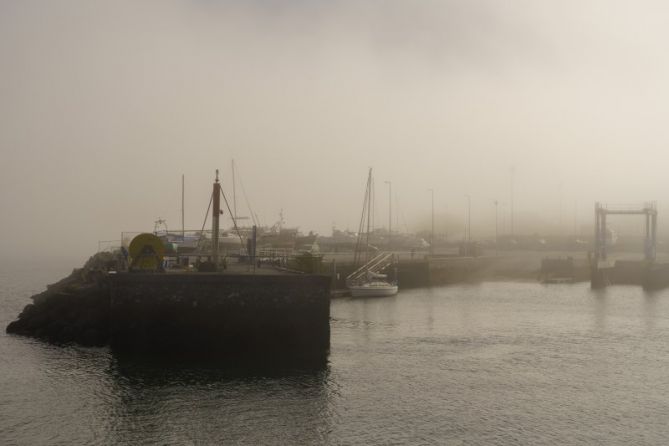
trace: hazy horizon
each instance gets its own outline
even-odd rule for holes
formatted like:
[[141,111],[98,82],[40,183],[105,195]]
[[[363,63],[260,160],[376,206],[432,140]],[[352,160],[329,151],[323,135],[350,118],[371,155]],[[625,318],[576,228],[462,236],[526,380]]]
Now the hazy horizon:
[[[220,169],[226,194],[231,195],[230,162],[234,158],[252,206],[264,224],[272,225],[282,209],[288,225],[329,235],[332,227],[356,230],[368,168],[375,168],[377,225],[385,225],[388,191],[385,181],[391,181],[401,229],[417,230],[428,224],[430,212],[430,189],[434,189],[438,230],[452,232],[463,225],[469,194],[474,238],[494,232],[495,199],[508,211],[513,173],[516,232],[560,232],[590,224],[594,202],[631,203],[658,200],[660,228],[668,226],[663,191],[669,187],[665,164],[669,130],[663,120],[669,106],[669,54],[665,50],[669,5],[658,1],[465,2],[447,1],[302,2],[250,1],[49,2],[0,0],[0,163],[1,249],[5,257],[20,253],[91,255],[100,240],[118,239],[121,231],[152,230],[155,219],[165,218],[171,228],[181,227],[181,174],[186,176],[186,227],[201,228],[215,170]],[[248,214],[238,189],[238,214]]]

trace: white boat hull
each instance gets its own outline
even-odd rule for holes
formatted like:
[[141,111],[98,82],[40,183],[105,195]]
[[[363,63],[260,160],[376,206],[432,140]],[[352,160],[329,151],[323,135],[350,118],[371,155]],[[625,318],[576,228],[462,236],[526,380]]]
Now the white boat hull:
[[392,296],[398,293],[398,285],[387,284],[368,284],[349,286],[349,289],[351,292],[352,297],[377,297]]

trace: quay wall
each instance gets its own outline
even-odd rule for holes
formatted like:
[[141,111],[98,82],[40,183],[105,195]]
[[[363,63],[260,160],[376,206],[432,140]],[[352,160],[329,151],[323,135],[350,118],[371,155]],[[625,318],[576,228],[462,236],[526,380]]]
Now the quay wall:
[[[401,284],[402,288],[409,288],[429,286],[430,285],[428,261],[423,260],[414,260],[410,261],[400,261],[396,269],[388,271],[388,279],[392,281],[396,280]],[[352,262],[338,262],[335,264],[326,264],[327,272],[331,277],[333,289],[346,289],[346,277],[356,270]]]
[[611,285],[640,285],[649,290],[656,290],[669,287],[669,264],[663,263],[650,262],[643,260],[616,260],[611,268],[603,268],[593,271],[592,282],[592,288],[601,288]]
[[[428,257],[424,258],[398,261],[397,271],[388,271],[388,275],[391,280],[397,278],[400,288],[411,288],[467,282],[476,282],[488,280],[538,280],[541,266],[541,257],[513,256],[485,256],[477,257],[443,256]],[[346,285],[346,276],[355,270],[351,262],[340,262],[334,264],[330,263],[328,270],[332,277],[333,283],[333,289],[344,289]],[[585,261],[575,262],[574,275],[576,280],[587,280],[589,276],[589,268]]]
[[651,265],[646,269],[643,286],[647,290],[657,290],[669,287],[669,264],[657,264]]
[[81,268],[33,296],[15,320],[6,325],[6,333],[36,338],[55,344],[75,344],[87,346],[110,346],[118,353],[151,352],[172,354],[205,353],[202,358],[211,353],[220,353],[217,358],[226,359],[225,353],[256,354],[251,359],[259,358],[264,360],[274,352],[290,360],[303,358],[309,360],[327,358],[330,332],[329,321],[330,287],[331,277],[323,275],[286,274],[274,271],[266,274],[220,273],[109,273],[109,254],[97,253]]
[[287,353],[326,355],[330,345],[329,308],[330,277],[322,275],[232,275],[213,273],[183,274],[143,274],[123,273],[110,276],[110,341],[113,348],[128,351],[182,351],[205,352],[212,351],[244,355],[259,351],[281,354]]

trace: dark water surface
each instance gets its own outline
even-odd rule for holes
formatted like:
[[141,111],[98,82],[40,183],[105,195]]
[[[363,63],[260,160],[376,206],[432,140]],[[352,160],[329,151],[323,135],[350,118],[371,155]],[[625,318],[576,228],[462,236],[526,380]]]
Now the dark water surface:
[[332,303],[332,349],[328,365],[320,368],[249,367],[232,364],[171,364],[115,357],[106,349],[58,347],[33,340],[4,334],[4,328],[28,301],[28,297],[70,271],[60,269],[3,269],[0,278],[0,444],[570,444],[669,444],[669,293],[646,294],[638,287],[615,287],[592,293],[587,284],[544,286],[532,283],[494,283],[403,291],[396,297],[361,300],[337,300]]

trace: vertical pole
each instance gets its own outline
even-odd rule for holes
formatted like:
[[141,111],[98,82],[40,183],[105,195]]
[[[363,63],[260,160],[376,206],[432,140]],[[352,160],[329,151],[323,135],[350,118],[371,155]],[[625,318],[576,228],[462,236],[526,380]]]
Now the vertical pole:
[[220,197],[221,195],[219,179],[219,172],[217,168],[216,173],[216,179],[213,185],[213,193],[212,233],[212,260],[215,265],[218,266],[219,248],[219,219],[221,211],[220,210]]
[[428,189],[431,193],[431,226],[430,247],[430,254],[433,255],[434,253],[434,189]]
[[564,235],[563,226],[564,226],[563,217],[563,185],[562,181],[560,181],[559,186],[559,204],[558,235],[561,235],[560,236]]
[[495,208],[495,247],[496,255],[500,254],[499,253],[498,242],[498,200],[494,200]]
[[602,260],[606,261],[607,259],[607,244],[606,239],[607,235],[606,224],[607,216],[606,212],[602,211],[601,218],[600,217],[601,225],[601,229],[600,233],[602,238],[602,242],[601,244],[602,248],[602,252],[601,256]]
[[654,261],[656,257],[657,237],[657,211],[654,209],[652,216],[651,233],[651,254],[652,256],[651,260]]
[[644,248],[645,260],[651,260],[651,227],[650,229],[651,221],[651,215],[649,209],[644,213],[645,221],[645,235]]
[[512,238],[515,234],[514,219],[514,186],[515,166],[511,167],[510,202],[510,231]]
[[257,258],[256,260],[257,244],[257,227],[255,224],[252,228],[252,244],[251,248],[252,248],[253,270],[254,274],[255,274],[256,268]]
[[593,260],[595,269],[597,266],[599,261],[600,251],[600,222],[599,203],[595,203],[595,222],[594,245],[594,258]]
[[502,234],[506,234],[507,229],[506,220],[506,203],[502,202],[501,205],[501,213],[500,211],[501,217],[501,221],[502,225],[501,226],[501,230]]
[[388,233],[388,248],[391,249],[392,233],[392,183],[389,181],[384,182],[387,183],[389,187],[389,212]]
[[375,180],[371,179],[369,188],[370,206],[368,206],[368,211],[369,209],[371,213],[367,216],[371,219],[370,222],[370,233],[374,231],[374,226],[375,220],[374,222],[375,214],[375,208],[374,185],[374,181]]
[[233,198],[233,218],[235,221],[237,217],[236,198],[236,186],[235,171],[235,167],[234,158],[232,161],[232,178]]
[[370,217],[372,206],[371,202],[372,200],[372,183],[373,185],[372,176],[372,170],[370,167],[368,175],[367,192],[368,196],[367,205],[367,231],[366,235],[365,258],[365,264],[369,263],[369,241],[370,235],[371,215]]
[[468,244],[471,243],[471,199],[470,195],[467,195],[468,201],[468,213],[467,234],[467,240]]
[[185,238],[185,210],[184,206],[185,200],[185,177],[182,173],[182,196],[181,211],[182,235],[182,242]]
[[398,230],[399,232],[400,225],[399,221],[400,211],[398,196],[396,190],[394,195],[395,203],[395,211],[396,209],[395,216],[395,226]]

